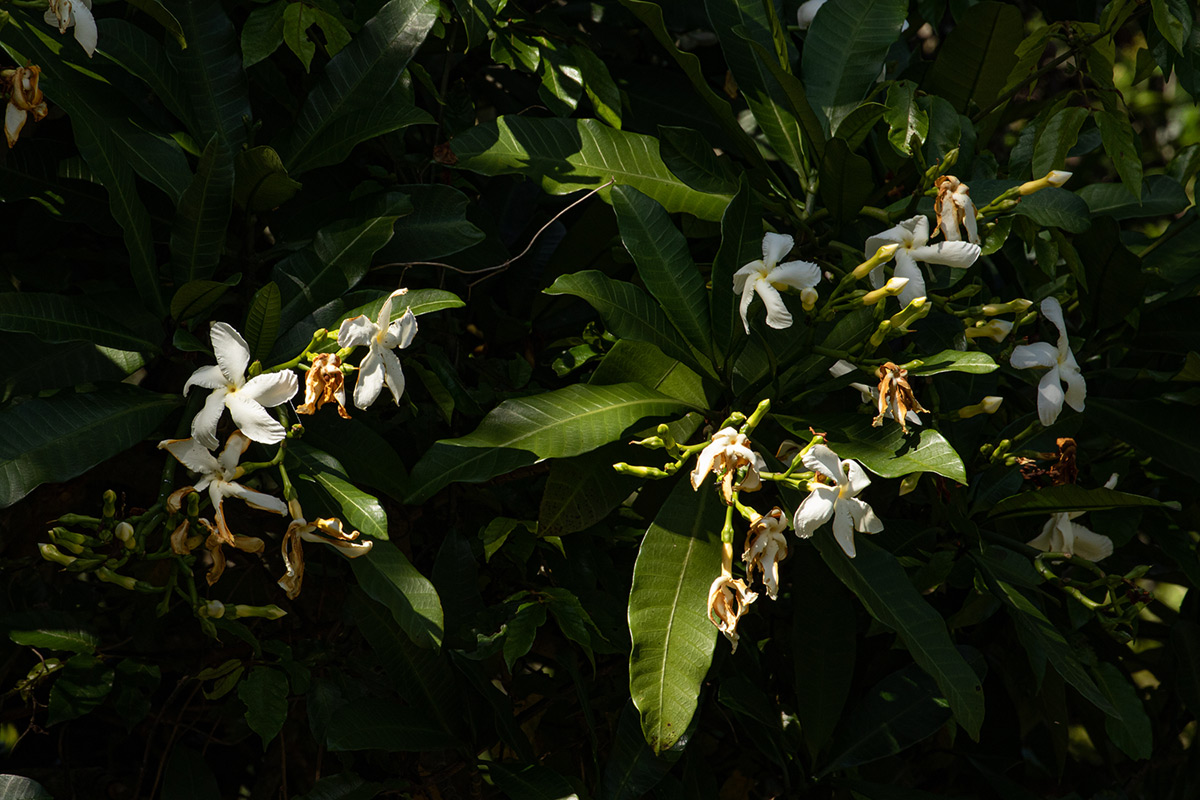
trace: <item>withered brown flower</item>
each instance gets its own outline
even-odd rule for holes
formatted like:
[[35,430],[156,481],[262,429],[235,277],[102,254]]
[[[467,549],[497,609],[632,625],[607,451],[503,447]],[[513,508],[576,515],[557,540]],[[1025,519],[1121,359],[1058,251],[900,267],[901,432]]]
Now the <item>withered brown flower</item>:
[[879,367],[876,372],[879,382],[878,414],[871,423],[876,427],[881,426],[885,417],[890,416],[900,424],[903,432],[907,433],[906,417],[909,411],[929,413],[915,397],[907,379],[908,371],[889,361]]
[[8,94],[9,98],[5,113],[4,127],[8,146],[13,148],[30,113],[36,122],[47,116],[48,108],[39,86],[41,68],[35,65],[25,67],[0,71],[0,90]]
[[938,221],[938,226],[947,241],[961,241],[960,226],[966,230],[968,242],[980,245],[980,240],[976,220],[976,209],[969,195],[969,187],[955,176],[943,175],[934,182],[938,192],[935,201],[935,215]]
[[322,353],[315,356],[311,367],[305,375],[305,402],[296,408],[297,414],[313,414],[326,403],[335,402],[340,416],[345,419],[351,419],[345,407],[345,398],[344,375],[341,369],[341,359],[334,353]]

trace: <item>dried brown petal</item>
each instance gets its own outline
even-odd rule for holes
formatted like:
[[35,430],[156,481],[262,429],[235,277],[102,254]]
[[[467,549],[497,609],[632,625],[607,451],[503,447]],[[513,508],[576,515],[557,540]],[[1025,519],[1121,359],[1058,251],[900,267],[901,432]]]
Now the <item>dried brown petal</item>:
[[915,397],[907,378],[907,370],[903,369],[891,362],[887,362],[877,369],[879,398],[878,403],[878,414],[873,421],[873,426],[877,427],[881,425],[885,416],[890,412],[892,417],[900,424],[903,432],[907,433],[907,414],[911,411],[929,413]]
[[314,357],[312,366],[305,375],[305,402],[295,410],[300,414],[312,414],[328,402],[336,403],[339,415],[348,420],[350,416],[345,407],[345,396],[344,375],[341,369],[341,361],[335,353],[322,353]]

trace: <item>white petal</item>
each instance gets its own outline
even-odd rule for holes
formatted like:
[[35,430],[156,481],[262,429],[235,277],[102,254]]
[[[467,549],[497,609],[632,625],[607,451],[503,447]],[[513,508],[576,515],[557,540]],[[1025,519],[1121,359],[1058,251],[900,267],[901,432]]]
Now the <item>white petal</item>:
[[270,495],[249,489],[237,483],[230,482],[223,485],[224,495],[234,497],[242,500],[254,508],[282,515],[286,515],[288,511],[287,506],[282,500]]
[[238,393],[232,393],[226,397],[226,405],[229,409],[234,421],[244,434],[252,440],[265,444],[276,444],[285,438],[286,431],[282,424],[263,408],[261,404]]
[[[52,7],[44,13],[43,18],[44,22],[55,27],[59,27],[59,19]],[[61,33],[65,31],[60,31]]]
[[856,461],[848,460],[843,462],[847,477],[846,478],[849,487],[848,494],[851,497],[855,497],[871,484],[871,481],[864,469]]
[[1057,364],[1045,373],[1039,383],[1037,402],[1039,420],[1043,426],[1049,427],[1056,421],[1061,411],[1064,399],[1064,393],[1060,384],[1060,375]]
[[965,194],[957,194],[954,201],[963,209],[964,215],[963,225],[967,232],[967,241],[977,245],[982,244],[978,233],[977,212],[973,202],[969,196]]
[[298,392],[298,380],[297,375],[290,371],[260,374],[251,379],[237,392],[237,396],[251,400],[264,407],[274,407],[290,400]]
[[946,240],[952,242],[957,241],[961,241],[961,236],[959,232],[956,213],[956,207],[951,197],[951,193],[947,192],[942,198],[941,211],[939,219],[939,226]]
[[1079,524],[1073,523],[1067,523],[1073,525],[1074,533],[1073,554],[1090,561],[1098,561],[1112,555],[1113,549],[1113,542],[1109,537],[1096,533]]
[[854,498],[843,498],[840,502],[846,504],[850,512],[855,528],[858,532],[871,534],[881,532],[884,528],[883,524],[874,513],[872,507],[864,501]]
[[375,321],[376,328],[381,331],[387,328],[391,320],[391,311],[393,303],[393,298],[400,294],[399,289],[385,298],[380,308]]
[[779,265],[768,274],[766,279],[773,285],[782,284],[800,290],[815,287],[821,279],[821,270],[817,264],[803,261],[793,261]]
[[6,107],[5,116],[5,132],[9,148],[13,147],[17,140],[20,132],[27,119],[27,112],[18,108],[10,102]]
[[1070,407],[1079,412],[1085,411],[1086,384],[1077,366],[1063,365],[1059,371],[1061,380],[1066,383],[1065,401]]
[[1045,523],[1041,532],[1038,536],[1026,543],[1030,546],[1046,552],[1050,552],[1055,551],[1054,544],[1054,535],[1056,531],[1056,527],[1060,514],[1055,514]]
[[192,386],[199,386],[209,389],[227,388],[231,385],[221,368],[217,365],[209,365],[198,369],[188,378],[183,390],[184,396]]
[[792,325],[793,319],[784,302],[779,292],[765,280],[760,280],[754,283],[755,291],[763,301],[767,310],[766,324],[770,327],[776,329],[786,329]]
[[840,359],[830,366],[828,370],[831,375],[836,378],[853,372],[856,368],[854,364],[844,359]]
[[72,3],[75,27],[75,38],[83,48],[90,58],[94,53],[97,43],[97,27],[91,11],[82,3]]
[[735,272],[733,276],[733,289],[735,293],[740,294],[744,291],[746,284],[748,280],[756,280],[768,271],[763,262],[759,260],[747,264]]
[[210,336],[216,360],[228,382],[239,387],[244,383],[246,369],[250,361],[250,352],[247,344],[240,334],[231,326],[223,322],[214,322],[211,326]]
[[833,531],[836,540],[848,557],[853,558],[857,555],[853,535],[854,522],[852,512],[844,499],[837,501],[833,523]]
[[158,448],[166,450],[182,464],[190,470],[202,474],[213,474],[218,472],[220,468],[218,460],[199,442],[193,438],[186,439],[165,440],[159,443]]
[[815,488],[801,503],[794,516],[793,525],[797,535],[803,538],[810,538],[817,529],[831,518],[834,512],[834,499],[837,495],[835,488],[820,486]]
[[817,12],[828,0],[807,0],[800,5],[797,11],[797,27],[801,30],[807,30],[811,25],[815,17]]
[[369,344],[378,331],[377,325],[363,314],[343,321],[339,329],[337,340],[340,347],[361,346]]
[[378,349],[373,347],[360,363],[358,376],[354,392],[354,403],[360,409],[365,410],[377,399],[384,385],[384,365]]
[[240,458],[248,448],[251,440],[246,434],[239,430],[235,430],[228,438],[225,446],[217,458],[219,465],[227,480],[231,479],[237,468]]
[[405,379],[400,362],[394,351],[382,348],[379,352],[383,365],[385,382],[394,397],[395,402],[398,406],[405,387]]
[[773,233],[766,233],[763,238],[762,248],[764,264],[771,269],[792,250],[794,244],[793,236]]
[[915,260],[958,268],[968,268],[978,259],[981,251],[979,245],[961,241],[945,241],[935,245],[916,248],[911,251],[911,255]]
[[889,244],[900,244],[903,249],[912,245],[913,230],[917,218],[913,218],[872,236],[867,239],[864,248],[864,255],[869,258],[875,254],[879,247]]
[[1062,347],[1067,335],[1067,331],[1061,305],[1055,297],[1051,296],[1046,298],[1041,302],[1040,307],[1042,315],[1054,325],[1059,330],[1059,346]]
[[417,331],[417,320],[410,307],[400,319],[390,325],[382,343],[384,348],[407,348],[413,340]]
[[749,308],[754,297],[754,288],[758,280],[748,281],[744,284],[741,297],[739,304],[739,311],[744,327],[746,334],[750,334],[750,324],[748,318],[748,314]]
[[1016,369],[1024,369],[1038,367],[1051,367],[1057,365],[1058,361],[1057,349],[1045,342],[1039,342],[1028,345],[1021,345],[1014,348],[1010,358],[1010,365]]
[[922,214],[905,221],[899,224],[911,231],[911,238],[908,248],[918,248],[925,245],[929,236],[929,219]]
[[846,482],[846,477],[842,470],[841,462],[838,456],[827,445],[817,444],[807,451],[802,458],[803,464],[809,469],[819,473],[841,485]]
[[905,307],[916,298],[926,296],[925,282],[921,271],[914,260],[904,251],[898,251],[896,255],[896,266],[893,279],[898,278],[907,279],[907,283],[901,291],[898,296],[901,307]]
[[713,442],[700,451],[697,461],[691,474],[691,484],[694,490],[696,490],[712,470],[713,463],[717,454],[723,452],[723,446],[717,442]]
[[216,435],[217,426],[225,406],[225,399],[229,392],[224,386],[214,390],[206,399],[203,408],[192,420],[190,428],[191,437],[198,441],[207,448],[216,449],[219,445]]

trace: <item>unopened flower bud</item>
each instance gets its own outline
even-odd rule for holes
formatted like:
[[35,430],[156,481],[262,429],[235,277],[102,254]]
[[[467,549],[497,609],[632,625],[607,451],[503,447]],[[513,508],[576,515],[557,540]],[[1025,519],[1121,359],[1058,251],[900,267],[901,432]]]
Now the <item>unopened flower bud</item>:
[[631,445],[636,445],[645,447],[649,449],[661,449],[666,446],[661,437],[653,436],[642,440],[635,440],[630,442]]
[[972,326],[968,326],[965,330],[965,335],[968,339],[983,338],[989,338],[996,342],[1001,342],[1006,338],[1013,328],[1013,323],[1005,320],[993,319],[985,323],[981,321]]
[[106,490],[103,494],[102,517],[105,519],[111,519],[115,516],[116,502],[117,496],[113,490]]
[[862,303],[865,307],[874,305],[886,297],[898,295],[906,286],[909,282],[909,278],[893,277],[888,280],[884,287],[866,293],[862,298]]
[[223,617],[225,613],[225,606],[222,602],[215,600],[209,600],[196,609],[198,617],[207,618],[218,619]]
[[887,339],[892,327],[890,320],[883,320],[880,324],[875,332],[870,337],[869,342],[872,347],[878,347]]
[[914,299],[902,310],[890,318],[891,329],[898,333],[907,331],[908,326],[928,315],[933,308],[926,297],[922,296]]
[[637,477],[649,477],[658,478],[669,477],[670,473],[658,468],[630,465],[624,462],[613,463],[614,470],[620,473]]
[[102,566],[96,569],[94,573],[99,580],[119,586],[130,591],[135,591],[137,588],[137,581],[132,577],[121,575],[106,567]]
[[960,418],[965,419],[973,417],[982,414],[994,414],[1000,407],[1004,398],[997,396],[988,396],[978,403],[960,408],[957,413]]
[[1072,177],[1072,173],[1068,171],[1056,170],[1051,170],[1046,176],[1040,179],[1027,182],[1018,187],[1018,193],[1022,196],[1026,196],[1046,188],[1053,187],[1057,188],[1062,186]]
[[1032,306],[1032,301],[1023,298],[1019,298],[1002,304],[986,304],[981,307],[981,313],[986,316],[995,316],[1012,312],[1019,313],[1023,312]]
[[803,309],[807,312],[812,311],[819,297],[818,293],[815,289],[809,288],[805,288],[800,293],[801,301]]
[[57,521],[60,525],[80,525],[96,527],[101,521],[95,517],[71,513],[67,513],[59,517]]
[[134,535],[135,533],[133,525],[126,521],[122,521],[116,525],[114,532],[114,536],[128,547],[132,547],[132,542],[134,542]]
[[874,269],[881,264],[885,263],[892,258],[901,245],[894,243],[881,246],[878,248],[873,256],[856,267],[851,274],[855,279],[861,279],[870,273]]
[[77,560],[75,557],[66,555],[57,549],[54,544],[42,543],[38,545],[41,556],[46,560],[60,565],[65,567],[70,565]]
[[233,605],[234,616],[238,618],[251,617],[257,617],[275,620],[285,616],[287,612],[276,605],[272,604],[263,606]]
[[898,492],[898,496],[904,496],[914,491],[918,485],[921,473],[915,472],[903,476]]

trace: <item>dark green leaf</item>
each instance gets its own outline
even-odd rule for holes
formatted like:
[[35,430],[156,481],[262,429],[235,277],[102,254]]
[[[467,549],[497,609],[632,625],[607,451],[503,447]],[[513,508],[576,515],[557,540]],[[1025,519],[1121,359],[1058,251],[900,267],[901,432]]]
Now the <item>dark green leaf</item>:
[[[304,473],[310,476],[340,508],[340,514],[349,527],[356,529],[369,538],[383,540],[388,538],[387,516],[376,498],[360,489],[347,479],[346,470],[335,458],[302,442],[295,442],[288,449],[288,454],[298,459],[304,467]],[[329,516],[334,513],[334,509],[312,509],[313,517]]]
[[1064,189],[1051,187],[1040,191],[1022,199],[1015,209],[1015,213],[1028,217],[1040,225],[1057,227],[1072,233],[1081,233],[1087,230],[1091,223],[1090,214],[1087,204],[1078,196]]
[[[101,53],[123,67],[131,74],[146,82],[158,100],[181,121],[190,123],[192,111],[182,77],[170,62],[160,41],[134,25],[120,19],[109,18],[97,20],[99,40],[105,42]],[[155,0],[146,0],[164,13],[170,15]]]
[[218,782],[212,770],[199,753],[185,746],[176,744],[167,760],[163,775],[162,796],[187,800],[220,800],[221,794]]
[[924,143],[929,133],[929,117],[917,104],[915,95],[916,85],[910,81],[904,80],[889,86],[886,98],[884,118],[889,126],[888,140],[897,152],[905,156],[911,156],[914,146],[920,148]]
[[864,102],[859,105],[844,118],[838,127],[836,136],[844,140],[851,151],[857,150],[863,143],[877,122],[884,116],[886,108],[883,104],[874,102]]
[[677,177],[691,187],[704,192],[730,194],[736,191],[738,179],[736,171],[729,158],[716,155],[710,142],[701,133],[689,128],[660,125],[658,129],[659,137],[659,152],[665,165]]
[[1195,412],[1185,406],[1146,400],[1112,400],[1104,398],[1089,398],[1087,411],[1089,418],[1109,431],[1117,438],[1126,442],[1164,465],[1200,481],[1200,443],[1195,438],[1179,434],[1192,429],[1195,421]]
[[1017,50],[1024,37],[1024,26],[1020,11],[1007,3],[984,1],[969,7],[940,49],[926,82],[925,90],[948,99],[961,114],[967,112],[970,103],[985,108],[996,100],[1010,72],[1017,63]]
[[730,352],[736,337],[744,335],[737,310],[739,298],[735,297],[733,290],[733,275],[741,267],[762,257],[763,218],[755,194],[751,189],[747,178],[742,176],[737,192],[721,217],[721,243],[714,260],[711,277],[711,312],[715,350],[723,356]]
[[583,79],[581,69],[575,61],[573,51],[545,37],[538,37],[541,56],[538,70],[541,78],[539,97],[556,116],[569,116],[574,111],[583,95]]
[[1175,51],[1182,54],[1191,32],[1193,13],[1185,0],[1151,0],[1154,23],[1158,30]]
[[707,400],[702,379],[693,371],[652,345],[632,339],[620,339],[606,355],[588,382],[595,385],[607,385],[630,382],[635,382],[697,408],[707,407]]
[[216,271],[224,246],[232,208],[233,177],[234,173],[232,155],[228,147],[218,134],[214,134],[209,140],[200,158],[194,178],[180,199],[172,225],[170,242],[172,262],[172,273],[177,283],[207,279]]
[[547,616],[546,606],[539,602],[529,602],[521,605],[513,616],[506,622],[503,649],[503,657],[507,668],[511,674],[516,661],[526,655],[534,643],[538,629],[545,623]]
[[1035,145],[1031,171],[1033,178],[1038,179],[1046,175],[1052,170],[1063,170],[1067,156],[1076,143],[1079,131],[1088,115],[1088,109],[1083,107],[1070,107],[1061,110],[1048,119],[1037,133],[1037,141]]
[[405,494],[406,469],[397,452],[382,436],[365,423],[356,419],[346,420],[341,418],[330,408],[305,420],[304,441],[339,460],[351,481],[382,492],[396,500],[402,500]]
[[96,656],[80,653],[68,659],[51,688],[49,702],[48,726],[80,717],[91,712],[101,705],[112,689],[114,678],[114,671]]
[[1143,180],[1141,202],[1128,191],[1123,184],[1111,183],[1095,183],[1084,187],[1076,193],[1086,202],[1093,216],[1110,216],[1118,220],[1174,215],[1187,208],[1190,201],[1182,186],[1171,178],[1161,175],[1152,175]]
[[8,636],[15,644],[31,647],[85,653],[93,653],[99,643],[99,637],[92,632],[81,629],[64,629],[40,627],[32,630],[10,630]]
[[265,59],[274,53],[283,42],[284,13],[288,4],[283,0],[277,0],[266,5],[262,5],[252,10],[246,20],[241,33],[241,46],[243,57],[243,67],[247,68]]
[[264,666],[260,666],[252,669],[246,677],[238,686],[238,695],[246,707],[245,718],[250,728],[261,737],[264,751],[269,743],[278,735],[286,719],[288,710],[288,680],[284,671]]
[[0,330],[33,334],[46,343],[61,343],[75,341],[86,341],[96,345],[129,351],[154,352],[158,350],[157,344],[145,338],[115,319],[111,319],[86,298],[48,293],[22,292],[0,293]]
[[620,129],[622,124],[622,103],[620,91],[610,74],[603,60],[589,49],[581,45],[572,45],[571,52],[575,62],[582,71],[583,88],[598,117],[614,128]]
[[267,358],[274,344],[279,329],[281,308],[281,294],[278,287],[273,281],[269,281],[256,292],[252,300],[243,329],[244,337],[250,350],[252,360],[262,361]]
[[195,280],[186,282],[177,289],[170,303],[170,314],[175,321],[186,321],[204,315],[214,307],[231,287],[236,285],[240,279],[240,273],[238,279],[222,281],[206,280]]
[[661,781],[671,767],[671,760],[659,756],[647,745],[638,729],[638,716],[632,702],[626,704],[619,717],[611,754],[602,774],[597,792],[598,800],[636,800],[643,797]]
[[301,189],[301,184],[289,177],[277,153],[271,147],[259,146],[239,152],[235,159],[236,177],[233,190],[238,205],[250,212],[259,212],[271,210],[290,200]]
[[1142,304],[1142,288],[1146,282],[1141,273],[1141,260],[1122,244],[1120,227],[1113,219],[1101,218],[1094,221],[1088,236],[1076,240],[1075,247],[1084,266],[1088,291],[1082,299],[1082,309],[1089,322],[1099,329],[1119,324]]
[[436,589],[409,561],[400,550],[389,544],[377,543],[370,552],[350,561],[359,584],[366,593],[389,610],[396,621],[415,643],[423,647],[440,648],[443,636],[444,622],[442,607]]
[[438,259],[467,249],[483,241],[485,234],[467,218],[469,198],[459,190],[450,186],[436,185],[403,185],[395,188],[410,198],[414,211],[396,222],[393,240],[381,250],[380,257],[390,262],[408,262]]
[[316,9],[301,3],[288,3],[284,9],[282,30],[283,40],[304,66],[306,72],[310,70],[312,60],[316,51],[316,44],[308,37],[307,32],[310,27],[315,24],[317,16]]
[[453,749],[460,745],[457,738],[443,730],[431,721],[427,715],[392,698],[365,697],[349,703],[335,712],[327,731],[327,745],[331,752],[366,750],[386,752],[418,752]]
[[994,505],[988,515],[995,517],[1006,517],[1049,514],[1076,511],[1080,512],[1118,508],[1141,507],[1162,507],[1162,503],[1154,499],[1104,488],[1085,489],[1077,485],[1069,484],[1060,486],[1052,486],[1007,497]]
[[1114,664],[1102,662],[1092,671],[1101,689],[1120,714],[1120,718],[1106,717],[1105,728],[1109,737],[1126,755],[1135,760],[1145,760],[1151,757],[1154,745],[1152,724],[1138,692],[1124,673]]
[[488,773],[493,779],[498,787],[512,800],[579,800],[579,796],[574,790],[568,780],[556,772],[548,768],[535,765],[527,765],[519,771],[510,770],[498,764],[492,764],[488,769]]
[[21,363],[13,365],[0,379],[0,403],[6,403],[15,396],[99,381],[120,381],[144,365],[146,360],[140,353],[96,346],[87,341],[48,345],[30,334],[0,334],[0,347],[10,352],[21,352],[24,357]]
[[198,129],[197,139],[203,141],[217,133],[229,148],[225,158],[230,158],[247,139],[247,121],[253,118],[237,35],[232,23],[216,0],[167,0],[165,5],[179,20],[187,39],[187,48],[183,50],[168,49],[169,57],[179,70],[187,86]]
[[824,158],[820,167],[820,194],[823,204],[829,209],[831,217],[838,223],[850,221],[855,217],[875,188],[871,167],[867,159],[851,152],[844,139],[836,138],[827,142]]
[[611,465],[626,456],[626,445],[622,444],[571,458],[555,460],[552,464],[543,495],[538,516],[538,536],[560,536],[583,530],[600,521],[622,502],[637,486],[637,479],[616,472]]
[[126,0],[130,5],[142,11],[152,18],[170,34],[180,47],[187,47],[187,42],[181,24],[175,16],[165,8],[159,0]]
[[1141,197],[1143,172],[1141,157],[1136,141],[1136,135],[1128,118],[1124,112],[1112,112],[1104,110],[1097,110],[1094,115],[1101,134],[1103,145],[1125,187],[1140,203]]

